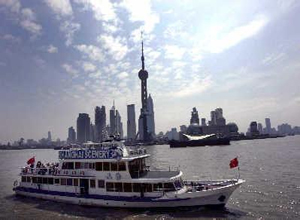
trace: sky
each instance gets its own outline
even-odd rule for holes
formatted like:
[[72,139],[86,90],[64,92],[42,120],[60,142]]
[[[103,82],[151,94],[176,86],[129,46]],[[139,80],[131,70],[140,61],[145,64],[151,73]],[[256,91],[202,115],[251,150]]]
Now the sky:
[[121,115],[125,132],[127,121],[126,105],[135,104],[136,118],[138,118],[141,106],[139,71],[141,67],[141,31],[143,31],[145,58],[145,67],[149,73],[148,90],[154,101],[156,132],[169,130],[184,124],[188,126],[192,108],[196,107],[200,116],[209,119],[211,110],[221,106],[226,122],[236,122],[240,131],[245,133],[251,121],[263,122],[266,117],[270,117],[273,128],[282,123],[289,123],[293,126],[300,125],[300,25],[300,2],[288,0],[254,0],[250,1],[196,0],[118,0],[114,1],[104,0],[0,0],[0,143],[26,138],[39,139],[46,136],[50,130],[53,138],[67,139],[67,127],[75,127],[78,113],[87,112],[94,122],[94,106],[106,105],[107,117],[114,100]]

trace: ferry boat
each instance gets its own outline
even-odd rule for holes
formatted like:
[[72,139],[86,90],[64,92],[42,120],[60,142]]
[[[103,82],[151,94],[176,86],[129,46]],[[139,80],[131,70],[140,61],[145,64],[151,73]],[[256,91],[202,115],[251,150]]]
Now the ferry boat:
[[17,195],[27,196],[44,199],[81,205],[116,207],[145,208],[168,207],[205,206],[224,206],[235,189],[239,187],[245,181],[241,179],[234,179],[210,181],[184,181],[182,178],[183,173],[180,171],[151,171],[146,164],[146,158],[150,156],[144,148],[138,147],[132,148],[124,146],[123,142],[113,140],[108,142],[98,143],[90,143],[86,144],[82,147],[73,148],[59,151],[59,163],[43,165],[40,161],[34,166],[21,168],[21,181],[14,181],[14,190]]

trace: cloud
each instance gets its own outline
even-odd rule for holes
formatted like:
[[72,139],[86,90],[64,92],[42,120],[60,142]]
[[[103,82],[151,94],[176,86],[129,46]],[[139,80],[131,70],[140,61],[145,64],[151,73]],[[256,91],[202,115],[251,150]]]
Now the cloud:
[[69,0],[45,0],[46,3],[58,17],[57,16],[58,20],[61,16],[69,16],[73,14],[73,12],[71,4]]
[[128,52],[128,48],[125,39],[120,37],[114,37],[111,35],[110,35],[105,34],[98,37],[98,41],[102,44],[103,44],[103,47],[108,50],[109,54],[113,57],[112,58],[118,61],[122,60],[126,55]]
[[122,72],[116,76],[118,77],[116,78],[123,79],[124,79],[128,77],[130,75],[126,72]]
[[75,2],[79,4],[83,4],[85,6],[84,10],[89,9],[93,10],[95,19],[101,21],[112,21],[117,22],[117,18],[118,19],[116,15],[114,5],[108,0],[76,0]]
[[42,27],[41,25],[37,23],[37,20],[34,12],[29,8],[22,8],[21,3],[17,0],[0,0],[0,5],[3,5],[16,15],[16,18],[21,27],[23,28],[32,34],[33,36],[34,37],[41,34]]
[[286,55],[285,53],[272,53],[274,54],[270,54],[263,59],[262,62],[263,64],[268,65],[283,59],[287,56]]
[[214,53],[220,53],[227,49],[236,45],[242,41],[255,35],[268,23],[268,18],[262,15],[257,17],[257,18],[246,24],[235,28],[225,33],[220,33],[213,39],[203,45],[205,49],[209,52]]
[[95,61],[102,61],[106,58],[105,57],[102,52],[101,49],[93,45],[88,45],[83,44],[79,45],[75,45],[74,48],[75,48],[81,52],[86,56],[87,56],[91,59]]
[[85,72],[92,72],[96,70],[96,66],[93,64],[89,62],[83,62],[82,64],[82,68],[83,68]]
[[21,9],[21,5],[19,1],[20,0],[0,0],[0,5],[3,5],[10,9],[11,12],[15,13],[19,13]]
[[78,70],[75,69],[70,65],[66,63],[62,65],[62,68],[71,76],[75,78],[78,76]]
[[6,34],[4,35],[0,35],[0,39],[1,39],[15,43],[20,43],[21,41],[22,40],[18,37],[16,37],[10,34]]
[[165,58],[170,59],[178,59],[176,60],[182,59],[183,56],[185,52],[185,49],[181,47],[174,45],[167,45],[164,47],[165,51]]
[[90,72],[89,77],[95,79],[101,78],[99,77],[102,75],[100,71],[98,71],[96,72],[91,73]]
[[58,52],[58,48],[54,46],[51,44],[47,47],[47,52],[50,53],[57,53]]
[[180,97],[178,98],[193,96],[198,95],[206,90],[211,87],[212,83],[211,78],[210,76],[206,76],[205,78],[201,79],[196,79],[191,82],[190,82],[187,84],[182,84],[182,86],[181,87],[177,89],[177,91],[169,93],[174,97]]
[[143,27],[142,29],[147,33],[151,33],[154,29],[156,24],[159,23],[160,19],[158,14],[153,11],[152,10],[152,5],[150,0],[138,0],[140,1],[132,0],[124,0],[118,5],[121,7],[125,8],[129,13],[129,20],[132,22],[140,21],[144,23]]
[[79,23],[75,23],[71,21],[67,20],[69,21],[65,21],[61,24],[60,29],[61,31],[65,33],[66,41],[66,46],[70,46],[71,45],[73,41],[73,37],[75,33],[76,32],[80,30],[81,25]]

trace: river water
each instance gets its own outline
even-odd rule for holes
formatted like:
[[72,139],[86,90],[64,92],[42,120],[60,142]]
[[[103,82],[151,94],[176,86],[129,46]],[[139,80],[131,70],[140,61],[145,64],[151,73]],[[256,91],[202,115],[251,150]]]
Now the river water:
[[178,169],[182,170],[186,179],[204,179],[208,180],[226,178],[235,178],[237,174],[237,169],[229,169],[229,161],[238,155],[240,166],[240,176],[247,181],[234,192],[224,209],[217,210],[200,207],[196,208],[144,210],[134,210],[110,208],[88,207],[66,204],[36,199],[15,196],[12,190],[14,181],[18,178],[19,168],[25,165],[28,159],[35,155],[37,160],[45,162],[57,162],[58,151],[48,149],[44,150],[0,150],[0,219],[89,219],[93,218],[102,219],[189,219],[293,219],[300,219],[300,136],[292,136],[283,138],[232,142],[230,146],[197,147],[191,148],[171,148],[167,145],[147,146],[148,151],[152,156],[148,161],[153,169]]

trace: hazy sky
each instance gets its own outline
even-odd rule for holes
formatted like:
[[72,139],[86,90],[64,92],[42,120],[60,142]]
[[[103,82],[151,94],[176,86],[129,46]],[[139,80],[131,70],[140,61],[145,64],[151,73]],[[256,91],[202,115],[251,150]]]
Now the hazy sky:
[[192,107],[197,107],[200,117],[209,117],[210,111],[218,107],[222,107],[227,122],[236,122],[241,131],[245,131],[252,120],[264,123],[264,117],[271,117],[272,127],[285,122],[295,125],[300,125],[300,2],[286,0],[254,1],[239,1],[209,0],[205,1],[175,0],[170,1],[126,0],[121,1],[97,0],[46,0],[42,1],[0,0],[0,142],[4,143],[21,137],[38,139],[47,136],[47,130],[51,131],[54,138],[66,139],[68,126],[76,126],[76,119],[79,112],[88,112],[94,122],[94,109],[96,105],[105,105],[108,113],[114,99],[120,111],[125,130],[127,121],[126,105],[134,103],[136,107],[137,119],[140,111],[140,81],[137,74],[141,67],[140,56],[140,31],[144,30],[146,68],[149,72],[148,91],[154,99],[156,131],[165,131],[189,122]]

